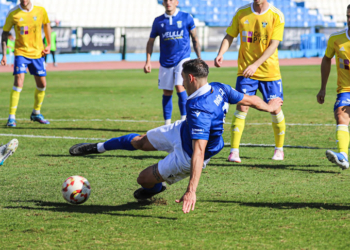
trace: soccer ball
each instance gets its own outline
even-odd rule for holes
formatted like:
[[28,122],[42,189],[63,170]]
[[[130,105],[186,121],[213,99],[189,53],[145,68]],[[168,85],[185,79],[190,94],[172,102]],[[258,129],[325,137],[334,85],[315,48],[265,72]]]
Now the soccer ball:
[[74,204],[81,204],[88,200],[91,190],[90,184],[87,179],[81,176],[71,176],[65,180],[62,186],[62,194],[64,199],[68,202]]

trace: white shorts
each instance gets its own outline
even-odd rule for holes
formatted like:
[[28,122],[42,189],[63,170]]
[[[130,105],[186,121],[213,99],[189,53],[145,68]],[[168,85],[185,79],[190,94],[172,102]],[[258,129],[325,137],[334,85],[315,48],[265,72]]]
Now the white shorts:
[[[170,125],[165,125],[154,129],[147,132],[147,137],[150,142],[157,150],[161,151],[165,151],[169,153],[163,160],[159,161],[158,166],[158,170],[163,179],[170,185],[175,183],[189,176],[190,174],[191,163],[191,159],[183,149],[182,146],[181,135],[180,131],[182,122],[186,121],[177,121]],[[204,161],[203,167],[204,169],[210,160],[210,159]]]
[[173,90],[175,85],[183,85],[183,79],[181,74],[182,72],[182,67],[183,63],[190,60],[190,58],[186,58],[182,60],[176,66],[169,68],[167,68],[160,66],[159,73],[158,84],[158,88],[161,89],[169,90]]

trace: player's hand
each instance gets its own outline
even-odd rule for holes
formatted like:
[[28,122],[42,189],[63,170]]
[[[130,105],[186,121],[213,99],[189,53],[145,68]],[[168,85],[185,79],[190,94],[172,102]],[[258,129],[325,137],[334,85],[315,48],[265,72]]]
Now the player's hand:
[[44,49],[42,53],[43,55],[44,56],[50,54],[51,46],[50,45],[48,46]]
[[278,97],[278,98],[271,99],[268,104],[269,105],[271,109],[270,112],[272,112],[276,111],[283,105],[283,101],[282,99]]
[[317,100],[319,104],[323,104],[325,99],[326,91],[324,90],[320,90],[318,94],[317,95]]
[[6,66],[7,64],[7,60],[6,56],[3,56],[2,61],[1,59],[1,64],[2,66]]
[[144,67],[144,71],[147,75],[147,73],[151,73],[151,68],[152,70],[151,63],[150,62],[146,62],[145,66]]
[[219,55],[215,58],[214,63],[215,67],[221,67],[221,66],[223,62],[223,56]]
[[183,206],[182,211],[185,213],[189,213],[192,206],[192,211],[194,210],[196,201],[196,194],[195,192],[187,191],[186,192],[182,197],[180,200],[176,200],[177,203],[179,203],[183,202]]
[[253,76],[258,68],[256,65],[253,64],[249,66],[244,70],[243,75],[245,78],[249,78]]

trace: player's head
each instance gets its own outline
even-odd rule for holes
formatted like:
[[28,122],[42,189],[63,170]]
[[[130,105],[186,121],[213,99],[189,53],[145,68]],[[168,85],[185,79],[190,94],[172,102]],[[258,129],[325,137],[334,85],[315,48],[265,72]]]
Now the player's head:
[[254,0],[254,3],[260,5],[265,3],[266,2],[268,1],[266,0]]
[[177,6],[178,6],[179,2],[178,0],[163,0],[163,6],[164,6],[167,13],[170,13],[175,11]]
[[203,60],[199,59],[195,59],[187,61],[183,64],[183,68],[182,72],[183,82],[184,86],[188,93],[189,94],[191,94],[196,90],[203,85],[207,83],[207,79],[209,72],[209,68],[208,66]]
[[20,3],[22,7],[27,7],[31,2],[31,0],[20,0]]
[[350,3],[347,7],[347,22],[349,29],[350,27]]

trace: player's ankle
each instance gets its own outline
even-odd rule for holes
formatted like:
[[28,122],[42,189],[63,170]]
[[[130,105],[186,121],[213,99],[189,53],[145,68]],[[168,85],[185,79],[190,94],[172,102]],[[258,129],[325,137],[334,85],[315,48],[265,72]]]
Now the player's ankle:
[[106,150],[104,147],[104,143],[98,143],[97,146],[97,150],[99,153],[103,153],[107,151]]
[[33,109],[32,114],[35,115],[39,115],[40,114],[40,110],[37,110]]
[[15,115],[10,114],[8,119],[15,119],[16,118]]
[[275,150],[279,150],[283,152],[283,147],[275,147]]
[[230,154],[231,153],[235,152],[239,153],[239,149],[235,148],[231,148]]
[[347,153],[343,152],[340,152],[340,154],[342,154],[348,161],[348,157]]

